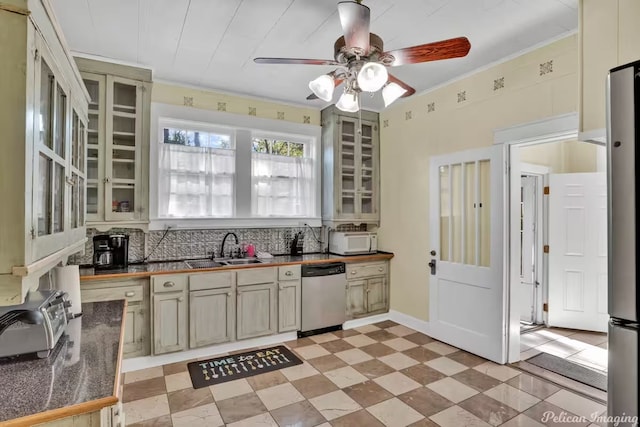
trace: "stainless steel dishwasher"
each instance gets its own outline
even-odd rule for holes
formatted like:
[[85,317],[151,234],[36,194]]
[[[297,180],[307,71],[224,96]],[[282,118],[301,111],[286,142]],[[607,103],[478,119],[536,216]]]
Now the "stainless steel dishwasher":
[[302,277],[302,288],[301,297],[302,301],[301,314],[302,315],[300,336],[306,336],[329,331],[341,329],[346,319],[346,298],[347,284],[345,262],[333,262],[321,264],[302,265],[301,273]]

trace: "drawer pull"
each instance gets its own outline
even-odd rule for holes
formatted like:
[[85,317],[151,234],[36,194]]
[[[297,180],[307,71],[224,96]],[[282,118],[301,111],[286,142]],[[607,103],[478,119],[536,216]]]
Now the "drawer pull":
[[366,292],[368,293],[372,290],[369,289],[367,289]]
[[232,295],[232,293],[231,292],[227,292],[226,296],[227,295],[229,297],[233,296]]
[[383,267],[379,267],[378,270],[379,271],[381,272],[385,270],[384,269]]
[[135,292],[133,291],[128,291],[124,293],[126,297],[131,297],[135,296]]
[[184,301],[184,297],[180,297],[176,300],[179,302],[183,302]]
[[162,285],[166,288],[170,288],[175,286],[175,283],[170,281],[166,282]]
[[281,291],[285,289],[284,288],[281,284],[279,287],[280,292]]
[[287,276],[292,276],[293,274],[293,272],[291,271],[286,271],[285,274]]

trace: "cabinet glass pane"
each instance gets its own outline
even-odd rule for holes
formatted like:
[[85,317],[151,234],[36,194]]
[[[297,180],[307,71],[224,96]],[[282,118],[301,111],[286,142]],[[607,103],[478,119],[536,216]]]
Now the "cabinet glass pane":
[[342,213],[347,214],[354,214],[355,212],[355,194],[356,193],[343,191],[342,194]]
[[75,110],[72,113],[72,123],[71,142],[71,146],[72,166],[78,169],[79,163],[79,118]]
[[122,117],[115,114],[131,114],[129,113],[120,113],[114,112],[113,121],[113,146],[120,146],[135,147],[135,135],[136,121],[135,117]]
[[87,150],[87,178],[91,180],[98,180],[98,148],[95,146],[89,146]]
[[37,211],[37,234],[40,236],[51,234],[51,176],[52,160],[40,153],[39,162],[39,178],[38,182]]
[[53,233],[64,231],[64,210],[65,176],[64,166],[56,163],[54,169],[54,192],[53,196],[54,200],[53,213]]
[[85,166],[86,144],[86,139],[85,124],[79,120],[78,133],[78,163],[79,167],[78,168],[81,172],[85,172]]
[[491,219],[490,214],[491,210],[490,175],[490,160],[484,160],[479,162],[479,192],[478,196],[479,206],[479,221],[478,225],[479,231],[478,235],[479,243],[479,266],[489,267],[491,259],[491,232],[490,227]]
[[449,254],[450,250],[449,239],[450,239],[449,232],[451,223],[449,178],[450,172],[448,166],[441,166],[439,169],[439,175],[440,183],[439,187],[440,195],[440,259],[443,261],[449,261],[450,257]]
[[135,203],[135,186],[131,185],[113,184],[112,191],[112,212],[130,212],[134,209]]
[[97,109],[99,101],[100,101],[99,96],[99,82],[92,80],[85,79],[83,80],[90,97],[89,109]]
[[79,201],[78,206],[79,206],[78,210],[79,214],[78,226],[82,228],[85,224],[85,200],[86,184],[85,180],[81,177],[79,177],[79,183],[78,187],[79,195],[78,194]]
[[355,130],[356,130],[356,126],[354,121],[349,121],[345,119],[341,119],[341,141],[349,143],[355,143],[356,139]]
[[97,184],[88,184],[86,189],[87,195],[86,210],[87,214],[98,214],[98,191]]
[[66,95],[60,86],[56,84],[56,98],[55,121],[55,126],[54,149],[55,153],[64,158],[65,158],[66,119],[66,110],[67,102]]
[[71,209],[70,214],[71,224],[71,228],[78,228],[79,214],[78,206],[79,200],[79,177],[74,172],[72,175],[73,184],[70,196],[71,198]]
[[136,107],[136,100],[137,88],[135,85],[131,85],[118,82],[115,82],[113,89],[113,107],[114,111],[127,112],[135,113]]
[[54,77],[53,73],[45,61],[42,59],[41,64],[40,89],[39,114],[39,142],[44,145],[50,148],[53,148],[52,127],[52,113],[53,97]]
[[113,161],[112,172],[113,170],[113,178],[117,180],[118,179],[135,180],[135,161],[127,159],[118,159],[114,158]]

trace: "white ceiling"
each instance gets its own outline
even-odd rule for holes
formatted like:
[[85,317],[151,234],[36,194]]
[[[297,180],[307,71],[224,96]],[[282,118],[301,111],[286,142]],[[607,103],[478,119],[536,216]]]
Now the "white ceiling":
[[[333,59],[333,43],[342,34],[335,0],[52,0],[55,12],[72,51],[152,67],[156,79],[321,108],[329,104],[320,100],[306,101],[309,81],[321,74],[331,71],[333,67],[305,65],[257,65],[251,60],[257,56]],[[371,31],[384,39],[385,51],[460,36],[468,37],[472,46],[468,57],[437,62],[400,66],[389,70],[420,92],[507,56],[577,28],[578,20],[578,0],[363,0],[371,9]],[[383,107],[380,93],[373,97],[363,96],[363,107],[380,111]]]

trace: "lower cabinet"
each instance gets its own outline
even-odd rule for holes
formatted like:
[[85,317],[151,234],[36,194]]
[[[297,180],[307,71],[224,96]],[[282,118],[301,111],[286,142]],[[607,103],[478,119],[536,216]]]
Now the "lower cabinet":
[[283,281],[279,282],[278,297],[278,331],[280,333],[299,330],[301,326],[301,280],[293,280],[291,281]]
[[348,288],[347,315],[350,318],[356,318],[384,312],[388,311],[389,303],[388,268],[388,261],[381,262],[347,265]]
[[388,289],[386,277],[377,277],[375,278],[367,279],[366,299],[367,303],[367,313],[386,311],[388,308]]
[[231,287],[225,288],[195,291],[189,292],[189,348],[195,348],[215,344],[234,341],[235,337],[235,328],[236,302],[235,293]]
[[155,355],[185,350],[187,349],[188,326],[188,301],[186,295],[186,285],[187,279],[186,275],[152,276],[153,297],[152,301],[153,307],[153,351]]
[[238,286],[237,295],[237,340],[257,337],[274,334],[277,329],[277,287],[276,283],[266,283],[262,284]]
[[127,305],[125,323],[125,331],[123,343],[123,356],[128,357],[139,356],[148,354],[145,335],[148,334],[148,316],[145,314],[149,311],[141,303],[132,303]]
[[366,301],[365,294],[366,296],[367,280],[352,280],[348,282],[348,291],[347,312],[350,317],[357,317],[367,314]]

